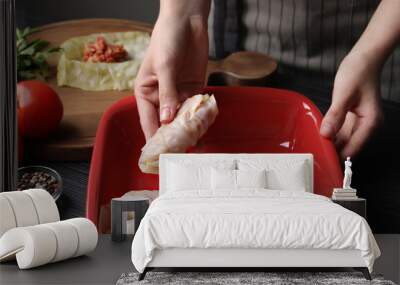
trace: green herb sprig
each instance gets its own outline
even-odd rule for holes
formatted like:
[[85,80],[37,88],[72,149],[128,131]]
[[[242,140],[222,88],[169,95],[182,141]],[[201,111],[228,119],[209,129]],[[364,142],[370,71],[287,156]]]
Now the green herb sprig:
[[48,48],[49,42],[39,39],[35,39],[31,41],[28,41],[28,36],[38,31],[38,28],[32,28],[28,27],[22,30],[18,29],[16,31],[17,62],[17,71],[18,81],[38,78],[44,80],[49,77],[50,73],[50,68],[47,60],[50,54],[60,51],[59,47],[52,48]]

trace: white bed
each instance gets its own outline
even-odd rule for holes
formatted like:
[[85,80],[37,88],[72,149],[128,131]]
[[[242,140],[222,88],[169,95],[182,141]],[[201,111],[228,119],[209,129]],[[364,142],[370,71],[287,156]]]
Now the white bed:
[[[160,156],[160,196],[151,205],[139,227],[132,244],[132,261],[137,270],[143,274],[139,277],[143,279],[146,271],[155,267],[290,267],[349,267],[360,268],[368,279],[375,260],[381,254],[367,223],[361,216],[331,202],[328,198],[313,194],[313,162],[312,155],[306,154],[168,154]],[[221,177],[227,177],[226,173],[235,173],[235,186],[229,187]],[[262,173],[259,169],[265,169],[267,183],[262,187],[258,185]],[[244,174],[259,173],[248,181],[240,182],[239,177]],[[237,187],[239,183],[258,187]],[[215,172],[209,177],[210,166]],[[191,168],[197,171],[192,173]]]

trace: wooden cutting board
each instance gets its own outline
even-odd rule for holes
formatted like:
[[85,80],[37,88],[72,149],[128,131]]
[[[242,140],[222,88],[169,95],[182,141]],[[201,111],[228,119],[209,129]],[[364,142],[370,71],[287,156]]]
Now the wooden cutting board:
[[[56,81],[56,69],[58,58],[56,57],[49,60],[54,75],[47,81],[60,97],[64,107],[64,114],[60,125],[56,132],[52,134],[50,138],[42,141],[30,141],[25,143],[27,148],[26,155],[31,159],[63,161],[67,161],[90,160],[92,150],[98,124],[103,113],[109,107],[115,102],[126,96],[132,96],[134,91],[87,91],[76,88],[68,87],[58,87]],[[50,42],[51,46],[59,46],[65,41],[73,37],[104,32],[116,32],[137,30],[151,33],[152,27],[149,25],[128,20],[112,19],[86,19],[84,20],[76,20],[56,23],[41,27],[39,32],[35,33],[32,38],[40,38]]]
[[[133,96],[133,91],[87,91],[70,87],[58,87],[56,81],[56,70],[58,58],[54,57],[49,60],[53,75],[47,82],[59,95],[64,107],[64,114],[59,128],[48,139],[40,141],[30,141],[25,143],[26,149],[26,157],[33,160],[70,161],[86,161],[90,159],[98,124],[104,111],[117,101],[126,96]],[[255,52],[237,52],[222,60],[216,61],[209,61],[206,78],[211,80],[214,85],[264,85],[278,67],[276,61],[269,57]],[[152,25],[127,20],[113,19],[83,19],[56,23],[41,27],[39,32],[34,34],[32,38],[39,38],[49,41],[51,46],[59,46],[65,41],[73,37],[104,32],[115,32],[136,30],[151,33]]]

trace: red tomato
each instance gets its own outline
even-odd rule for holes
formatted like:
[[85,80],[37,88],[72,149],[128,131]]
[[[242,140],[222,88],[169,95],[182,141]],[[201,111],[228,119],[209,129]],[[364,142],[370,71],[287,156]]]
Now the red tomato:
[[63,115],[63,106],[61,101],[55,91],[46,84],[37,80],[21,81],[17,85],[18,120],[19,134],[25,138],[42,138],[47,136],[58,127]]

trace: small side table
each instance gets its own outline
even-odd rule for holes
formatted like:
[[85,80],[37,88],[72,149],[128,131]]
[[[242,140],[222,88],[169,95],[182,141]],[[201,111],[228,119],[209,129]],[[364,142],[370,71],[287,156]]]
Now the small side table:
[[125,240],[128,235],[134,235],[138,228],[140,223],[144,216],[149,206],[150,202],[149,198],[145,197],[138,196],[134,197],[130,196],[118,198],[113,198],[111,202],[111,219],[112,217],[111,226],[111,236],[113,241],[120,241]]
[[333,202],[342,206],[343,207],[356,213],[362,217],[366,219],[366,199],[362,198],[357,198],[353,200],[342,200],[332,199]]

